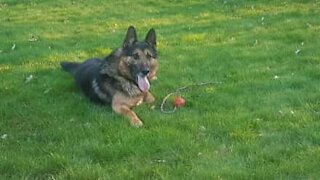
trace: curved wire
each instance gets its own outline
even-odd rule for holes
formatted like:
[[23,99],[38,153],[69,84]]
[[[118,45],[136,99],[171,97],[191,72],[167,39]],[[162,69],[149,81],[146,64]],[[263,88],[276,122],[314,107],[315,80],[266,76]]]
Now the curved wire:
[[175,90],[175,91],[168,94],[164,97],[160,107],[161,112],[166,113],[174,113],[177,109],[177,107],[175,106],[170,110],[166,110],[164,109],[164,105],[167,101],[167,99],[171,96],[175,94],[177,94],[181,93],[181,92],[191,88],[192,87],[197,86],[195,87],[204,86],[215,84],[222,84],[222,82],[218,82],[216,81],[214,82],[205,82],[194,84],[189,85],[181,87]]

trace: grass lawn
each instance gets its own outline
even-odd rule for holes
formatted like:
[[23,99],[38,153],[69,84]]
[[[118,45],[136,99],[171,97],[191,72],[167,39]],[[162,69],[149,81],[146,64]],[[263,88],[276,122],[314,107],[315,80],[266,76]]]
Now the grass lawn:
[[[320,175],[320,0],[247,1],[241,0],[189,0],[152,1],[140,0],[133,1],[45,0],[0,0],[0,179],[190,179],[317,179]],[[130,126],[127,119],[113,113],[110,107],[97,106],[88,101],[75,86],[71,77],[60,69],[59,62],[63,60],[81,61],[91,57],[103,57],[122,44],[128,25],[135,25],[140,39],[144,38],[149,28],[154,27],[157,33],[160,68],[158,72],[158,80],[153,83],[151,89],[157,100],[157,106],[153,111],[145,104],[134,109],[144,122],[144,128],[137,129]],[[210,81],[219,81],[223,83],[202,87],[194,87],[182,94],[187,102],[186,106],[171,114],[160,113],[160,105],[163,97],[181,86]]]

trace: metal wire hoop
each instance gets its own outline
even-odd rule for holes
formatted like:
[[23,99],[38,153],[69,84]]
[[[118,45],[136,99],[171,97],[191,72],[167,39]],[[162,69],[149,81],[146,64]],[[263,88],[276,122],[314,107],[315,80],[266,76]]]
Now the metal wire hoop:
[[169,110],[165,110],[164,107],[165,103],[167,102],[168,98],[172,96],[172,95],[179,94],[183,91],[185,91],[191,88],[191,87],[195,87],[206,86],[216,84],[222,84],[222,82],[215,81],[213,82],[203,82],[195,84],[193,84],[181,87],[175,90],[175,91],[168,94],[164,97],[160,107],[161,112],[164,113],[168,113],[166,114],[173,113],[177,110],[177,107],[175,106],[173,106],[173,109]]

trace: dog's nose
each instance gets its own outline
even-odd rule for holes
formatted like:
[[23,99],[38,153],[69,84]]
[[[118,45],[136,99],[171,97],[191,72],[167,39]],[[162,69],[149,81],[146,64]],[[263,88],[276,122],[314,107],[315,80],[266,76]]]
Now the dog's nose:
[[144,69],[140,72],[144,75],[148,75],[150,71],[149,72],[149,68],[145,68],[147,69]]

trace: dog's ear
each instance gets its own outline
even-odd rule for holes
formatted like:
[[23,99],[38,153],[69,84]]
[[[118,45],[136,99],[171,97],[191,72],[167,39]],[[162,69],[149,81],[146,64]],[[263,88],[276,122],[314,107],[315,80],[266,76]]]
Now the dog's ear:
[[155,48],[156,46],[156,33],[154,29],[153,28],[149,30],[146,36],[145,41],[150,45]]
[[135,28],[133,26],[129,26],[125,39],[123,43],[123,46],[124,48],[132,46],[137,40],[137,36]]

